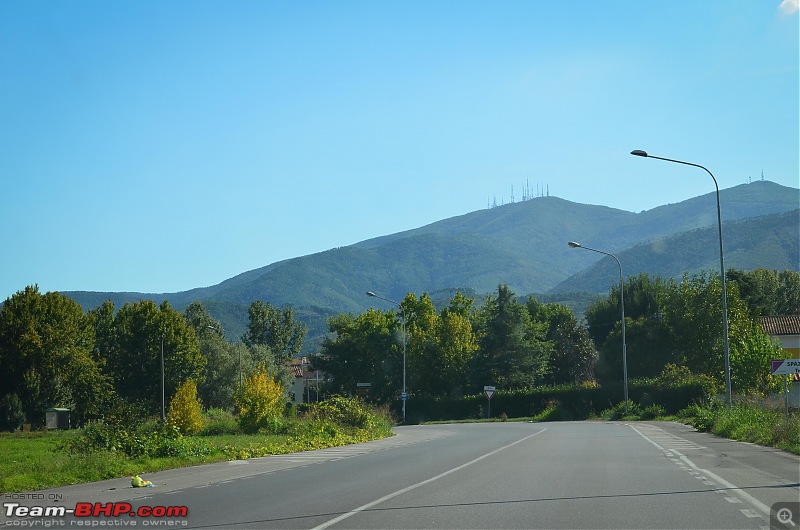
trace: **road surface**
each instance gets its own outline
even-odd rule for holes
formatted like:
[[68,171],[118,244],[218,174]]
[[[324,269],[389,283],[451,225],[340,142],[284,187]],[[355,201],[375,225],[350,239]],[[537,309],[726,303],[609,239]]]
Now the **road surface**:
[[[182,528],[391,529],[414,528],[714,528],[737,529],[800,528],[800,458],[783,452],[697,433],[687,426],[666,422],[492,423],[398,427],[393,438],[340,448],[208,465],[144,475],[155,488],[130,488],[130,478],[36,492],[42,497],[6,496],[0,525],[31,528],[33,524],[68,527],[89,525]],[[20,506],[59,506],[74,510],[81,503],[81,514],[95,509],[102,517],[21,517]],[[154,512],[164,511],[164,517],[140,517],[128,514]],[[124,512],[116,517],[102,516],[113,508]],[[10,516],[7,503],[20,504]]]

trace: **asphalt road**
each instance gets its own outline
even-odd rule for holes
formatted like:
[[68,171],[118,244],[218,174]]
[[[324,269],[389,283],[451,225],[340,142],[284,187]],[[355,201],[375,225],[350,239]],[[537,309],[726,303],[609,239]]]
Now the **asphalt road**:
[[[675,423],[567,422],[559,423],[497,423],[399,427],[394,438],[347,447],[174,470],[143,476],[157,487],[131,489],[129,478],[37,492],[40,498],[3,498],[5,504],[76,507],[77,503],[97,503],[100,508],[121,507],[125,514],[115,517],[10,517],[7,508],[0,525],[23,527],[50,522],[52,526],[157,526],[175,528],[399,529],[404,528],[752,528],[800,528],[800,458],[783,452],[714,437]],[[169,517],[131,517],[139,508],[184,507],[188,513]],[[775,514],[784,507],[780,521]]]

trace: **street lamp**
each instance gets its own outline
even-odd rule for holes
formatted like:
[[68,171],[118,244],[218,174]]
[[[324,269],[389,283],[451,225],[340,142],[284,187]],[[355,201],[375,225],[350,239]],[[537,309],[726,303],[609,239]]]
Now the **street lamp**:
[[161,410],[162,422],[166,420],[165,407],[165,380],[164,357],[164,336],[162,330],[161,343],[160,367],[161,369]]
[[722,298],[722,314],[725,370],[727,406],[731,407],[732,401],[729,345],[726,287],[726,283],[724,263],[723,242],[719,187],[716,179],[712,173],[705,167],[701,165],[688,162],[649,155],[646,151],[640,150],[634,150],[630,154],[637,156],[656,159],[681,164],[700,168],[706,171],[711,177],[714,182],[716,193],[718,225],[719,239],[720,270],[721,276]]
[[618,258],[613,254],[600,250],[584,246],[571,240],[567,245],[572,248],[581,248],[606,255],[615,259],[619,267],[620,281],[621,322],[622,324],[622,344],[623,366],[624,400],[625,398],[625,413],[628,414],[628,379],[627,364],[626,341],[626,331],[624,305],[624,278],[621,264]]
[[405,311],[402,305],[395,301],[378,295],[370,291],[369,290],[366,294],[371,297],[375,297],[393,304],[399,307],[403,315],[402,331],[403,335],[403,378],[402,401],[402,409],[403,423],[405,423],[406,417],[406,402],[407,398],[406,381],[406,332],[405,328],[406,324],[406,316]]

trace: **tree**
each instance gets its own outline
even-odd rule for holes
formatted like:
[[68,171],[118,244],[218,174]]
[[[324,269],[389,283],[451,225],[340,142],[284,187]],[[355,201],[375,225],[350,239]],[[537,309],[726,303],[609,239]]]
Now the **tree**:
[[397,398],[402,387],[402,365],[401,326],[394,311],[383,312],[371,309],[357,317],[352,314],[343,314],[332,317],[328,322],[333,337],[326,337],[323,342],[320,355],[313,357],[311,361],[311,369],[323,371],[326,375],[325,387],[328,392],[346,395],[354,395],[358,383],[371,383],[369,396],[371,400],[381,403]]
[[[628,377],[657,376],[667,363],[676,362],[674,353],[669,341],[667,329],[663,321],[662,305],[668,286],[660,277],[652,278],[643,273],[629,278],[624,289],[628,370]],[[591,304],[586,313],[589,333],[597,346],[599,355],[596,367],[596,376],[602,381],[622,380],[623,374],[620,296],[619,287],[614,284],[606,298]]]
[[73,409],[73,417],[80,425],[86,418],[98,415],[100,405],[110,392],[110,387],[92,353],[94,348],[94,333],[91,320],[76,302],[57,292],[40,293],[37,286],[30,286],[5,301],[0,311],[0,387],[9,394],[16,394],[20,400],[29,423],[40,425],[44,424],[45,409],[53,407],[67,407]]
[[139,302],[125,304],[117,313],[113,323],[114,344],[107,353],[106,371],[114,380],[115,388],[120,396],[132,402],[142,402],[150,414],[157,414],[161,409],[161,374],[162,344],[163,350],[165,390],[165,399],[169,401],[181,383],[189,379],[201,379],[206,360],[200,353],[197,336],[184,317],[165,301],[159,307],[147,299]]
[[505,285],[498,285],[497,297],[491,296],[487,299],[485,308],[478,314],[476,319],[480,331],[479,350],[473,361],[471,379],[472,389],[476,390],[487,383],[507,388],[529,388],[542,379],[546,371],[551,347],[544,339],[544,327],[532,322],[526,308],[517,301],[512,291]]
[[280,418],[284,409],[284,402],[283,398],[284,390],[280,383],[274,380],[273,376],[269,374],[264,366],[259,366],[254,372],[246,377],[243,386],[236,394],[236,402],[240,412],[239,419],[240,426],[245,433],[255,433],[262,429],[268,429],[274,421]]
[[188,325],[192,327],[197,335],[200,353],[206,360],[202,377],[197,386],[198,395],[206,407],[215,408],[232,409],[234,405],[234,396],[239,386],[241,374],[251,371],[252,366],[249,360],[250,356],[247,352],[241,352],[245,349],[241,343],[231,344],[225,340],[224,331],[220,322],[214,319],[200,302],[194,302],[186,308],[184,314]]
[[728,281],[737,284],[741,298],[744,300],[753,316],[771,316],[790,315],[800,312],[800,273],[789,270],[779,271],[760,268],[747,272],[734,269],[728,270],[726,274]]
[[262,301],[258,300],[251,304],[248,311],[249,317],[248,331],[242,339],[249,347],[258,344],[266,345],[282,360],[287,362],[300,353],[307,330],[305,324],[295,321],[292,306],[284,309],[276,309],[268,301],[265,305]]
[[[720,275],[702,275],[690,277],[686,274],[680,283],[672,281],[663,302],[665,323],[669,329],[670,342],[678,363],[686,366],[694,373],[710,375],[719,383],[725,380],[723,332],[722,327],[721,288]],[[771,342],[751,316],[747,305],[739,295],[738,282],[730,282],[727,291],[728,325],[729,331],[731,386],[735,392],[765,391],[769,388],[768,361],[781,356],[781,350]]]
[[[660,277],[650,278],[646,273],[642,273],[637,276],[628,278],[624,290],[624,299],[626,320],[630,319],[635,320],[640,318],[651,319],[658,319],[661,310],[659,301],[667,289],[666,284]],[[589,333],[596,346],[601,347],[609,335],[621,321],[620,292],[618,285],[613,285],[607,297],[590,304],[586,311],[586,317]]]
[[16,394],[8,394],[0,398],[0,431],[13,431],[20,427],[25,422],[25,415],[22,402]]
[[545,382],[552,384],[573,383],[594,380],[594,369],[597,362],[597,352],[591,339],[586,329],[579,325],[572,310],[563,304],[541,304],[535,298],[530,298],[526,305],[532,320],[546,326],[545,340],[552,344],[552,351],[549,358],[549,365]]
[[174,426],[183,434],[195,433],[201,430],[203,426],[202,410],[202,406],[198,396],[196,383],[190,379],[182,383],[178,388],[169,405],[168,420]]
[[440,389],[438,394],[459,397],[467,387],[469,370],[479,346],[470,318],[470,309],[473,301],[458,293],[440,313],[436,333],[436,370],[431,370],[436,376],[432,383],[434,388]]

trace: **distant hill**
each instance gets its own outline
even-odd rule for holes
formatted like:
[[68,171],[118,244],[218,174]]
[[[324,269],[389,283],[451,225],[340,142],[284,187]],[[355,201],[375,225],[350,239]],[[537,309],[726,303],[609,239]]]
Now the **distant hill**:
[[[762,267],[779,270],[800,270],[800,208],[789,212],[723,223],[724,260],[726,270],[733,269],[750,270]],[[625,278],[642,273],[669,278],[681,278],[684,273],[696,274],[703,270],[719,274],[719,232],[716,226],[697,229],[639,244],[616,255],[622,265]],[[552,289],[552,294],[573,291],[598,293],[607,292],[612,284],[619,284],[618,265],[611,257],[604,257],[592,266],[575,274]]]
[[[248,304],[259,298],[279,307],[292,304],[298,317],[309,325],[308,350],[312,351],[327,331],[326,319],[341,312],[359,313],[371,306],[392,307],[365,295],[368,290],[399,301],[409,292],[449,293],[455,288],[482,295],[494,291],[503,282],[519,295],[564,291],[606,292],[611,283],[605,265],[598,265],[596,274],[591,272],[601,254],[568,248],[567,241],[574,240],[621,256],[627,276],[640,269],[664,276],[681,276],[684,270],[718,269],[711,237],[716,233],[716,197],[711,193],[699,197],[637,213],[600,206],[575,203],[555,197],[541,197],[458,216],[404,232],[367,240],[353,245],[274,263],[236,276],[214,286],[176,293],[111,293],[65,292],[86,308],[95,307],[107,299],[117,306],[140,299],[167,300],[179,310],[198,299],[224,325],[228,339],[236,339],[245,331]],[[747,269],[758,267],[798,270],[797,249],[797,210],[800,205],[800,191],[764,180],[721,190],[722,214],[726,222],[757,218],[725,229],[731,252],[726,251],[726,266]],[[795,252],[780,250],[772,240],[793,237]],[[655,249],[670,248],[673,256],[659,256]],[[682,250],[697,247],[704,250],[692,253]]]

